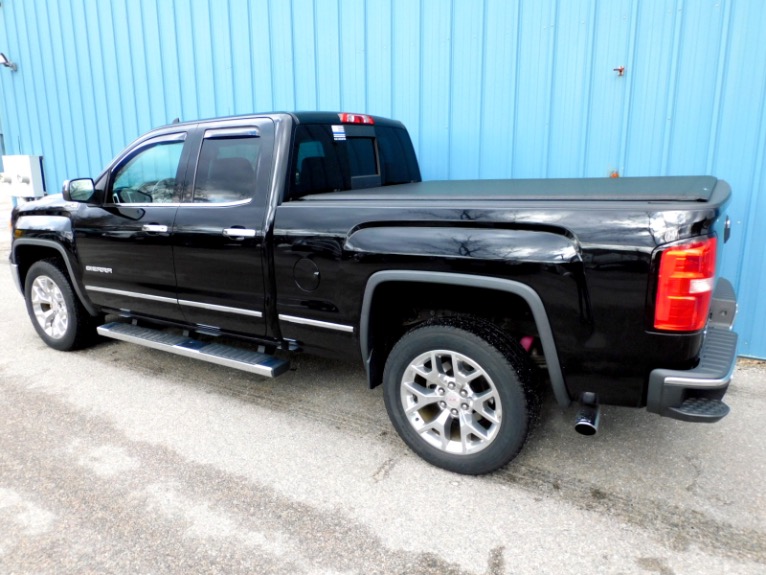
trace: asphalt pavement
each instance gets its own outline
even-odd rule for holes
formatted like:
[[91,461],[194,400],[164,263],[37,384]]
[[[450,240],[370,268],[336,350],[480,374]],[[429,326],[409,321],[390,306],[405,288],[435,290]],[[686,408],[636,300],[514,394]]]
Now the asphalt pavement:
[[388,422],[380,389],[367,391],[362,367],[297,355],[289,373],[273,381],[120,342],[104,342],[83,352],[63,353],[47,348],[35,334],[8,270],[7,198],[0,198],[0,407],[0,574],[164,574],[169,573],[272,574],[575,574],[766,574],[766,365],[741,359],[727,398],[732,414],[716,425],[695,425],[664,419],[641,410],[604,407],[600,434],[589,438],[573,433],[575,407],[563,411],[548,399],[543,418],[520,456],[503,470],[484,477],[462,477],[427,465],[404,446]]

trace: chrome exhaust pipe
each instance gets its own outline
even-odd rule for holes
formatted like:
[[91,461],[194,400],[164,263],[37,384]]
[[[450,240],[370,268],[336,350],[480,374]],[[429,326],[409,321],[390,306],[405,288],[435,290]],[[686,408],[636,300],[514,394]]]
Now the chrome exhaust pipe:
[[583,435],[590,436],[597,434],[600,418],[600,405],[583,405],[577,415],[575,425],[575,431]]

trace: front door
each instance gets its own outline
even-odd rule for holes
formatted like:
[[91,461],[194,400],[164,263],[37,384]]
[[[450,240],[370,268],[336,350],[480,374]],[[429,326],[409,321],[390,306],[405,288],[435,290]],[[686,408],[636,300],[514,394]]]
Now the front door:
[[264,226],[271,182],[274,135],[274,123],[269,119],[245,119],[204,126],[192,185],[177,212],[174,231],[174,250],[179,303],[188,322],[209,328],[255,336],[265,335],[264,305],[266,289],[264,283]]
[[126,154],[106,176],[103,203],[99,206],[90,206],[78,224],[77,244],[83,269],[83,280],[90,299],[97,305],[129,313],[183,321],[183,315],[177,303],[171,239],[172,230],[181,195],[186,161],[182,161],[186,137],[186,131],[156,137],[141,143]]

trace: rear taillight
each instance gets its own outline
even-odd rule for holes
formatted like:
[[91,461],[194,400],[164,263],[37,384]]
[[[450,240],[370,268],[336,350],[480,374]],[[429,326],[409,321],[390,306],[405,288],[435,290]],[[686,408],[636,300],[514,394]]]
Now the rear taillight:
[[654,327],[659,330],[682,331],[698,331],[706,325],[715,280],[716,238],[707,239],[678,245],[668,248],[661,253],[657,293],[655,305]]

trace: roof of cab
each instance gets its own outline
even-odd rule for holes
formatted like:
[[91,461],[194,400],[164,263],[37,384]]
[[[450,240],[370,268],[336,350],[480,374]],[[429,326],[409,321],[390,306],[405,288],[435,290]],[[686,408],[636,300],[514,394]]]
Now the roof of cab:
[[[340,117],[341,112],[323,111],[305,111],[285,112],[276,112],[254,113],[247,114],[228,116],[208,118],[168,124],[163,126],[158,126],[155,130],[178,127],[184,127],[192,125],[210,123],[231,120],[239,120],[249,118],[277,116],[280,115],[290,115],[297,123],[308,124],[338,124],[342,123]],[[384,117],[365,114],[373,119],[375,125],[379,125],[395,127],[404,127],[401,122]]]
[[[299,123],[312,124],[338,124],[342,123],[340,117],[341,112],[316,111],[316,112],[307,111],[301,112],[292,112],[291,114]],[[395,127],[404,127],[401,122],[384,117],[367,114],[358,113],[353,115],[363,115],[368,116],[374,120],[374,124]]]

